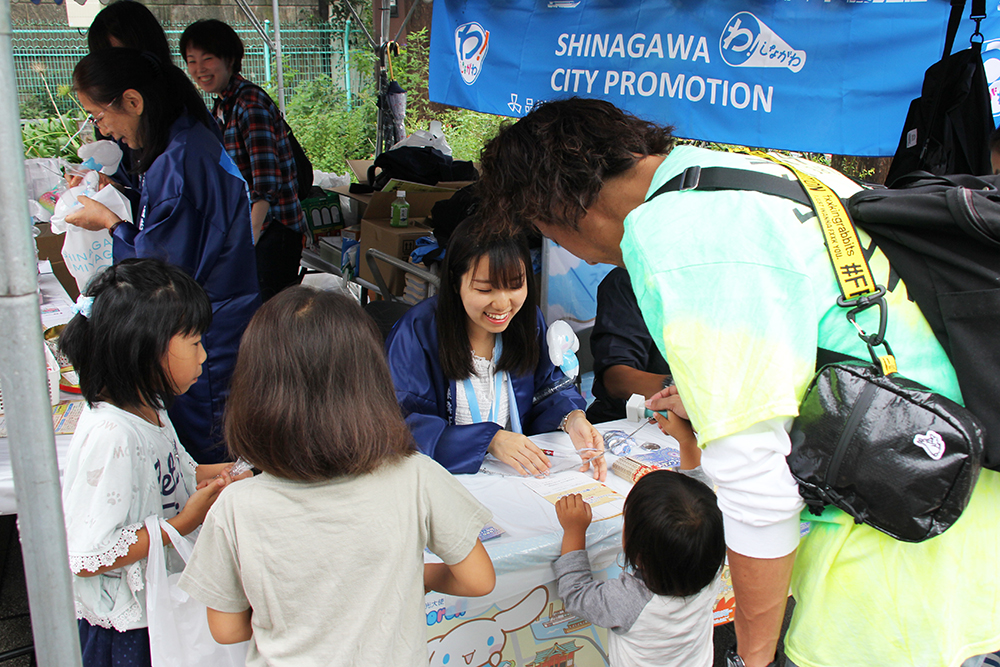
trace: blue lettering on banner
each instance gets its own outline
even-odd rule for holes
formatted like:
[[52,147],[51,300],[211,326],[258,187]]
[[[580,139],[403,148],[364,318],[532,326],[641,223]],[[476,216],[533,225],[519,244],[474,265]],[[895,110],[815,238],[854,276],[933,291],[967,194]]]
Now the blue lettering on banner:
[[[817,152],[862,155],[893,155],[910,101],[919,95],[925,69],[940,58],[948,12],[947,3],[918,0],[773,0],[748,6],[744,0],[716,0],[711,3],[685,3],[674,0],[582,0],[572,3],[539,3],[535,0],[436,0],[433,14],[429,91],[433,101],[505,116],[521,117],[542,100],[574,96],[601,97],[639,116],[674,126],[677,136],[726,143]],[[995,111],[1000,118],[1000,15],[988,17],[981,27],[988,40],[983,48]],[[962,45],[972,33],[972,22],[963,22],[955,43]],[[869,53],[879,52],[879,66],[872,68]],[[887,42],[885,34],[905,36]]]

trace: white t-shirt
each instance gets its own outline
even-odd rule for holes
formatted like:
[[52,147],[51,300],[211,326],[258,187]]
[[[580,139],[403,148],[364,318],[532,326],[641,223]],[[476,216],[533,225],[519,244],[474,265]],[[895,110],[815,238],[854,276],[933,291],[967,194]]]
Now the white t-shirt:
[[[98,403],[83,411],[71,442],[62,493],[71,570],[75,574],[109,565],[128,552],[146,518],[153,515],[167,519],[176,515],[195,489],[197,465],[179,442],[165,411],[159,411],[160,427],[108,403]],[[92,577],[74,577],[76,615],[94,625],[123,631],[147,626],[144,581],[145,558],[126,566]],[[173,559],[167,563],[169,571],[181,571],[182,563]]]
[[466,559],[491,513],[441,466],[423,454],[414,454],[369,474],[313,483],[296,482],[264,474],[226,488],[208,514],[191,559],[179,586],[212,609],[233,613],[252,608],[252,635],[246,663],[248,667],[382,665],[425,667],[427,662],[423,577],[423,549],[427,547],[449,565]]

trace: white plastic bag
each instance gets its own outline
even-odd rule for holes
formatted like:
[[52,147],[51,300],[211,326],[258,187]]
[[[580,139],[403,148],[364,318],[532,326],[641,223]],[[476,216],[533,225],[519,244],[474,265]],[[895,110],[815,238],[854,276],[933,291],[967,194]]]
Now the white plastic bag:
[[113,263],[113,242],[108,230],[90,231],[65,222],[65,217],[82,206],[77,198],[81,195],[86,196],[106,206],[122,220],[132,222],[131,203],[114,187],[109,185],[99,189],[99,175],[97,171],[91,170],[86,172],[83,183],[62,193],[57,202],[50,221],[50,227],[53,233],[66,233],[61,253],[68,269],[75,279],[81,293],[91,278],[100,271]]
[[446,140],[441,122],[436,120],[430,122],[428,131],[417,130],[392,146],[392,149],[405,146],[416,147],[429,147],[437,149],[447,156],[452,156],[452,150]]
[[177,586],[181,573],[171,574],[167,571],[163,543],[159,538],[161,526],[169,536],[177,552],[186,564],[189,560],[194,546],[194,541],[181,535],[169,524],[154,515],[146,519],[146,527],[151,539],[146,569],[146,589],[147,615],[152,667],[244,667],[249,642],[227,645],[218,644],[212,637],[208,626],[206,607]]

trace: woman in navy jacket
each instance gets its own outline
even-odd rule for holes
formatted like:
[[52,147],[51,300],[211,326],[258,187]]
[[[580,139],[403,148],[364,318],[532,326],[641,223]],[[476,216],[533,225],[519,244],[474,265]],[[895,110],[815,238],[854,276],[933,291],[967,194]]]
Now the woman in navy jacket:
[[551,466],[547,456],[525,436],[564,429],[582,455],[582,471],[592,467],[595,478],[604,479],[607,470],[603,457],[594,458],[603,448],[603,439],[584,416],[585,401],[569,380],[550,362],[545,337],[546,325],[536,304],[530,255],[523,239],[491,230],[472,218],[454,230],[445,256],[440,294],[415,306],[399,321],[385,343],[397,396],[419,449],[454,473],[476,473],[488,452],[522,474],[542,474]]
[[114,262],[130,257],[155,257],[185,269],[206,291],[212,303],[213,321],[202,341],[208,357],[198,382],[172,405],[169,413],[182,442],[199,464],[224,461],[226,452],[221,446],[221,417],[241,335],[260,303],[246,183],[214,132],[205,124],[210,121],[199,94],[181,70],[151,54],[128,49],[114,48],[87,55],[74,69],[74,85],[80,102],[103,134],[125,142],[134,151],[141,187],[138,217],[133,224],[121,221],[105,206],[83,197],[84,209],[67,217],[67,221],[91,229],[110,229],[114,239]]

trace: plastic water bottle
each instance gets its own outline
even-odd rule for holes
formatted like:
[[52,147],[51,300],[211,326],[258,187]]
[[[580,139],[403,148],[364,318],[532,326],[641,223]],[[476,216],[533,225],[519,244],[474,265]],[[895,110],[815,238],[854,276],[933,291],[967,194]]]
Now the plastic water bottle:
[[405,198],[406,194],[405,191],[397,190],[397,196],[391,206],[391,226],[396,227],[408,227],[408,222],[409,204]]

